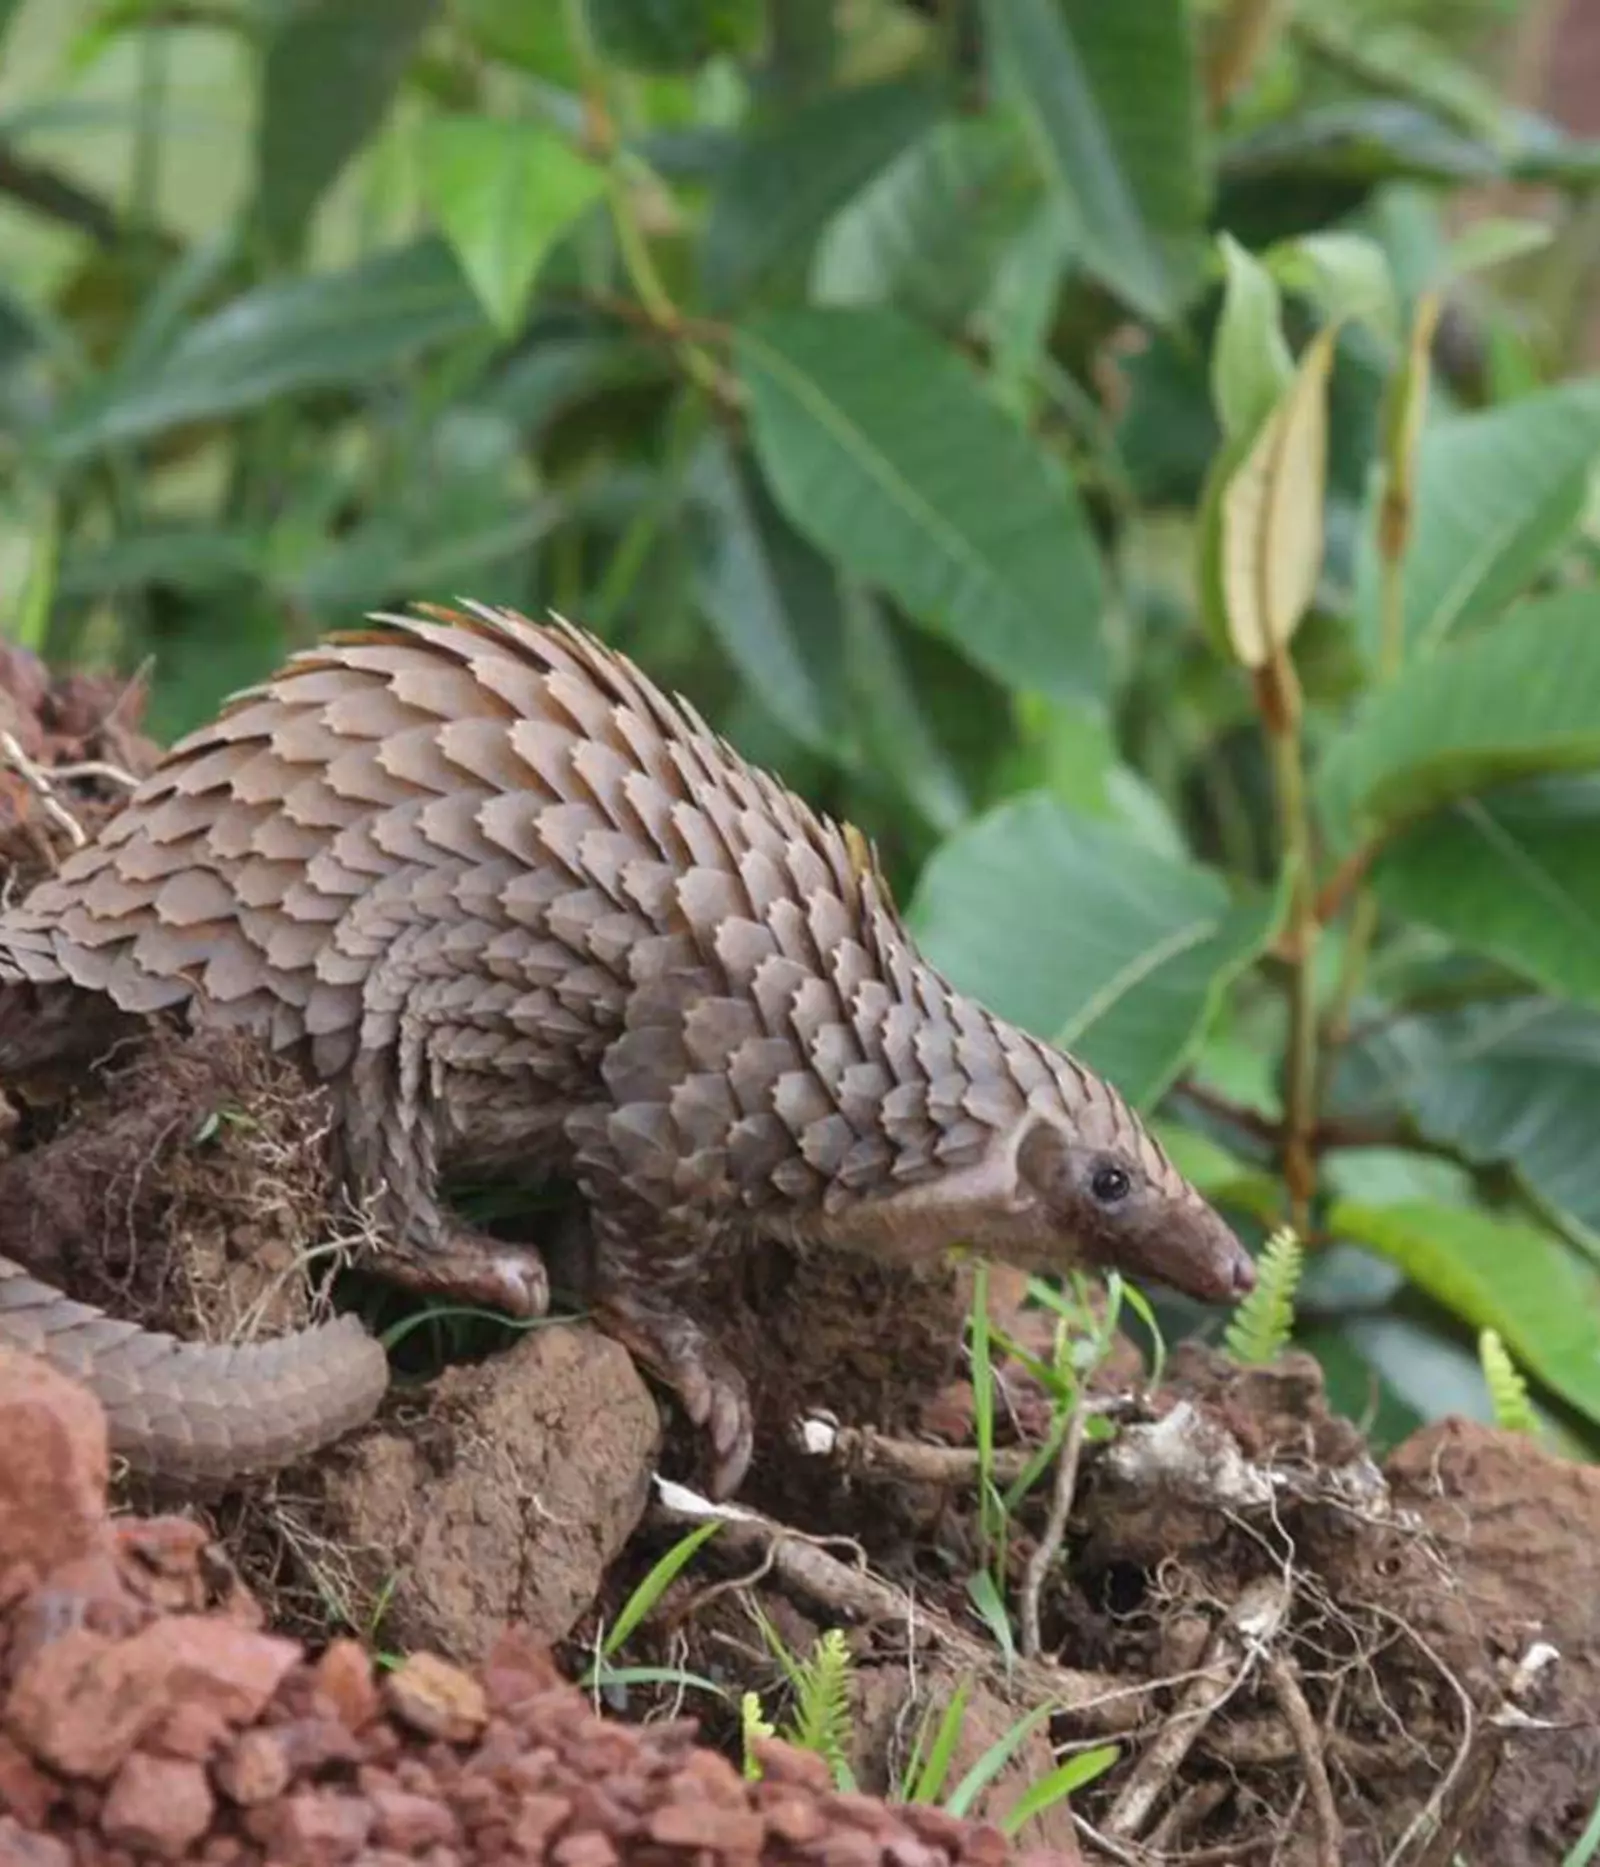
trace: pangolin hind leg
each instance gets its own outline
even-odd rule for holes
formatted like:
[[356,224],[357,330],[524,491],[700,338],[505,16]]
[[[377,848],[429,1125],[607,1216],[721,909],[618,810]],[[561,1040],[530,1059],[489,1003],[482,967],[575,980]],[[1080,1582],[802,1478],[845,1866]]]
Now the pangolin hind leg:
[[597,1325],[628,1349],[638,1362],[675,1393],[692,1423],[708,1435],[713,1456],[711,1495],[722,1499],[737,1491],[745,1476],[753,1453],[753,1418],[747,1382],[731,1360],[684,1307],[684,1292],[704,1273],[704,1241],[676,1240],[663,1228],[661,1215],[642,1201],[617,1198],[612,1188],[579,1183],[589,1211],[593,1280],[590,1310]]
[[400,1075],[392,1051],[359,1052],[340,1095],[336,1115],[336,1144],[342,1177],[378,1232],[382,1251],[371,1267],[399,1286],[428,1296],[499,1309],[519,1318],[543,1316],[549,1306],[549,1283],[539,1251],[499,1241],[448,1210],[438,1191],[438,1117],[426,1092],[401,1093]]

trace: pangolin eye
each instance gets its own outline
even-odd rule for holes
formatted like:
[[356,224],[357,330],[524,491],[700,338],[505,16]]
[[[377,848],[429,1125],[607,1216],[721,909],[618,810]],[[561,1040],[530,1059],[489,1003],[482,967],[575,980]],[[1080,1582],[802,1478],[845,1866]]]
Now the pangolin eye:
[[1125,1170],[1115,1165],[1103,1165],[1095,1170],[1090,1182],[1090,1190],[1096,1201],[1104,1205],[1112,1205],[1124,1200],[1131,1190],[1131,1178]]

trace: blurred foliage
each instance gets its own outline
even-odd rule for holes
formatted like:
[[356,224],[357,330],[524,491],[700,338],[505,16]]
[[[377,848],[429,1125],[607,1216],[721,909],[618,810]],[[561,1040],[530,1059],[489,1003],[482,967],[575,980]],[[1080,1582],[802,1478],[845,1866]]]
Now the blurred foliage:
[[[295,647],[378,606],[465,594],[580,618],[683,691],[737,744],[875,838],[932,957],[1001,1012],[1068,1043],[1154,1112],[1182,1162],[1255,1238],[1290,1219],[1309,1246],[1297,1323],[1346,1405],[1390,1434],[1447,1407],[1490,1412],[1474,1345],[1492,1329],[1556,1427],[1592,1444],[1600,1428],[1600,1154],[1588,1133],[1600,1077],[1600,597],[1595,585],[1600,383],[1569,363],[1593,266],[1600,155],[1496,88],[1524,7],[1495,0],[291,0],[16,0],[0,7],[0,560],[6,629],[55,657],[154,665],[154,726],[175,734]],[[1492,217],[1533,201],[1538,226]]]

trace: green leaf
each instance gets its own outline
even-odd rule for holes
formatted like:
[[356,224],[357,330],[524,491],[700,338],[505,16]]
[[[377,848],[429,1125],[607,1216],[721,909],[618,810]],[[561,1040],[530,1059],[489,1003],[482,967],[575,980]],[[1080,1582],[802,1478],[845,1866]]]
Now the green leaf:
[[1199,865],[1167,859],[1135,844],[1118,827],[1068,811],[1038,794],[1008,802],[949,839],[925,865],[908,917],[932,962],[1001,1016],[1070,1049],[1142,1106],[1154,1102],[1193,1053],[1225,985],[1261,951],[1277,923],[1278,903],[1259,895],[1235,903],[1221,877]]
[[814,303],[832,305],[897,304],[935,326],[958,327],[989,290],[1007,241],[1019,228],[1033,200],[1026,148],[1009,124],[987,117],[941,121],[898,155],[827,225],[812,267],[810,297]]
[[738,333],[737,356],[750,401],[755,446],[775,496],[797,528],[849,570],[889,592],[917,621],[943,635],[977,663],[1019,689],[1099,695],[1106,680],[1098,557],[1071,485],[1030,435],[989,400],[966,365],[893,311],[797,310],[766,317]]
[[1212,396],[1225,434],[1234,441],[1251,439],[1293,381],[1295,364],[1282,330],[1282,305],[1277,283],[1266,267],[1224,232],[1218,242],[1225,266],[1224,298],[1214,345],[1211,373]]
[[1328,322],[1364,321],[1390,340],[1398,340],[1400,321],[1398,300],[1385,251],[1377,241],[1360,234],[1332,231],[1299,236],[1274,248],[1268,258],[1274,274],[1285,287],[1310,299]]
[[976,324],[988,346],[991,393],[1000,406],[1025,419],[1032,414],[1038,398],[1038,380],[1049,350],[1052,327],[1070,257],[1070,242],[1058,202],[1046,199],[1037,206],[1031,218],[997,259],[985,298],[976,311]]
[[1365,1245],[1399,1266],[1416,1285],[1472,1329],[1495,1328],[1527,1373],[1593,1420],[1600,1421],[1600,1284],[1555,1237],[1535,1227],[1466,1208],[1416,1202],[1376,1208],[1339,1200],[1328,1214],[1328,1229],[1334,1235]]
[[585,0],[597,46],[605,55],[632,69],[660,74],[688,73],[715,55],[747,53],[760,35],[763,16],[762,0]]
[[1600,844],[1600,790],[1588,779],[1546,782],[1460,802],[1422,824],[1384,851],[1373,871],[1381,903],[1392,913],[1442,932],[1467,951],[1484,954],[1556,994],[1600,1006],[1600,867],[1594,856]]
[[1577,590],[1522,605],[1505,621],[1407,666],[1399,678],[1370,697],[1324,760],[1318,788],[1330,830],[1339,838],[1389,828],[1495,784],[1600,765],[1600,596]]
[[237,413],[282,396],[314,388],[349,387],[369,382],[435,345],[484,330],[482,314],[444,243],[430,240],[380,254],[344,271],[276,282],[247,293],[188,330],[160,361],[132,376],[96,388],[69,409],[48,443],[58,465],[80,460],[117,443],[146,438],[178,425]]
[[1024,1788],[999,1822],[1002,1832],[1014,1837],[1028,1821],[1052,1808],[1076,1791],[1094,1781],[1115,1765],[1121,1753],[1119,1745],[1103,1744],[1073,1754]]
[[508,336],[520,328],[529,290],[550,247],[606,192],[605,172],[576,152],[565,139],[539,123],[474,116],[441,117],[428,125],[422,141],[424,192],[433,213],[490,317]]
[[1600,1092],[1600,1016],[1566,1003],[1530,996],[1385,1022],[1342,1053],[1334,1088],[1340,1106],[1373,1112],[1391,1108],[1406,1113],[1427,1140],[1452,1149],[1475,1167],[1510,1166],[1537,1201],[1600,1240],[1600,1157],[1594,1145],[1593,1107]]
[[886,781],[926,825],[939,834],[949,834],[970,818],[973,804],[956,761],[941,742],[924,693],[919,691],[907,651],[906,631],[898,628],[871,593],[852,581],[844,591],[845,660],[856,743],[855,765],[863,772]]
[[758,293],[781,276],[802,280],[814,246],[826,222],[896,155],[939,120],[941,101],[937,92],[920,83],[895,82],[835,90],[754,133],[724,166],[712,197],[703,247],[703,283],[710,308],[725,311]]
[[697,552],[699,601],[725,651],[767,709],[804,743],[818,751],[838,753],[843,730],[843,697],[837,689],[844,649],[839,594],[831,567],[787,523],[749,463],[721,433],[713,433],[702,445],[690,482],[706,522]]
[[[1485,411],[1438,417],[1425,428],[1419,444],[1413,528],[1404,568],[1404,619],[1408,653],[1436,649],[1450,633],[1491,618],[1520,594],[1573,535],[1579,522],[1589,473],[1600,456],[1600,377],[1588,377]],[[1378,565],[1370,549],[1358,563],[1357,608],[1360,628],[1369,653],[1376,656],[1381,635]],[[1366,538],[1376,537],[1376,508],[1370,504],[1362,524]]]
[[1490,216],[1473,222],[1457,235],[1446,250],[1441,271],[1443,280],[1452,281],[1494,267],[1543,248],[1551,242],[1554,232],[1548,224],[1532,220]]
[[1159,323],[1173,320],[1199,282],[1204,224],[1211,188],[1209,157],[1202,134],[1191,8],[1182,0],[1139,0],[1138,4],[1107,4],[1105,0],[986,0],[984,15],[992,56],[1008,91],[1021,102],[1047,175],[1073,215],[1085,266],[1138,312]]
[[415,47],[438,10],[437,0],[313,0],[286,9],[267,43],[262,66],[262,93],[257,141],[255,219],[273,246],[293,251],[303,246],[314,208],[351,158],[366,144],[386,114]]

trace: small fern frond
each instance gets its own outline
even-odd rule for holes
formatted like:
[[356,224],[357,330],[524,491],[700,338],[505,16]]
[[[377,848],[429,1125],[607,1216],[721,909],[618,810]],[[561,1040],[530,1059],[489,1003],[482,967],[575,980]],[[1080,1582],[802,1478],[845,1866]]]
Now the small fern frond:
[[1498,1333],[1491,1328],[1484,1328],[1479,1334],[1478,1347],[1480,1363],[1491,1401],[1495,1423],[1501,1430],[1538,1436],[1539,1426],[1526,1382]]
[[775,1727],[765,1719],[758,1694],[753,1691],[745,1691],[740,1701],[742,1768],[744,1778],[752,1782],[762,1780],[762,1767],[754,1752],[755,1742],[773,1738],[776,1734]]
[[1295,1318],[1295,1302],[1304,1266],[1303,1248],[1293,1229],[1285,1225],[1270,1237],[1257,1263],[1258,1281],[1256,1287],[1237,1307],[1224,1335],[1225,1348],[1234,1360],[1246,1366],[1265,1365],[1277,1360],[1291,1339]]
[[844,1633],[831,1628],[820,1636],[807,1658],[798,1665],[794,1680],[796,1695],[795,1716],[787,1736],[794,1743],[823,1757],[841,1788],[854,1784],[847,1756],[852,1730],[851,1684],[852,1680],[852,1659]]

